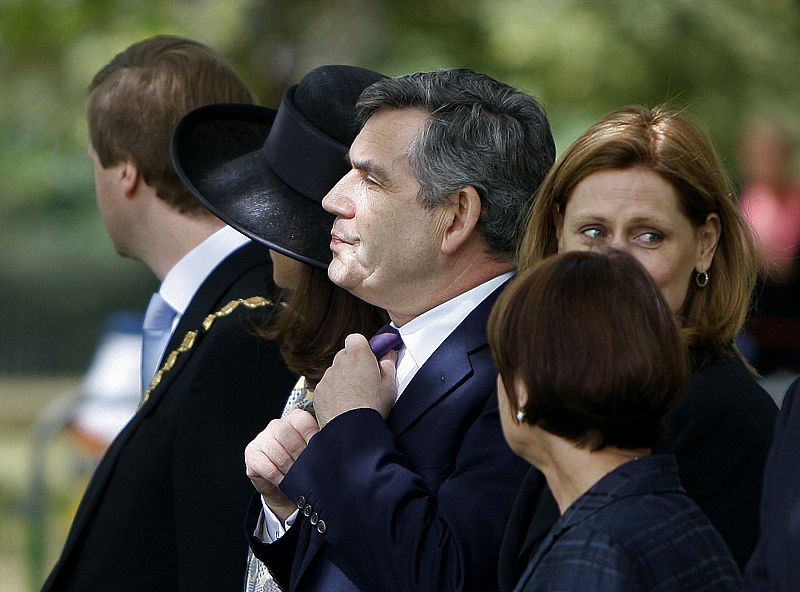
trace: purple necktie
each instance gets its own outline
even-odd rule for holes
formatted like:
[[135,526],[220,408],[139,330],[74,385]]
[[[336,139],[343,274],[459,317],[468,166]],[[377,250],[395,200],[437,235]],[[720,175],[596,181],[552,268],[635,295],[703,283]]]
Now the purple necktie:
[[397,329],[388,324],[382,327],[369,341],[370,347],[377,358],[380,359],[390,351],[399,349],[403,343],[402,339]]

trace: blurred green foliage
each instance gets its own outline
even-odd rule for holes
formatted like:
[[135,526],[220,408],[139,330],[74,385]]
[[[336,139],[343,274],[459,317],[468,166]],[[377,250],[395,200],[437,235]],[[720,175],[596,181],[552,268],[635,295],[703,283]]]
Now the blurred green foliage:
[[95,72],[127,45],[153,34],[172,33],[199,39],[224,53],[234,62],[265,104],[277,104],[284,88],[321,63],[354,63],[393,74],[443,67],[470,67],[516,85],[538,96],[547,108],[560,149],[600,115],[625,104],[667,102],[687,109],[705,123],[735,173],[735,142],[741,122],[751,110],[777,112],[793,127],[800,123],[800,0],[663,0],[656,2],[621,0],[233,0],[118,1],[114,0],[0,0],[0,220],[0,321],[7,330],[0,344],[0,373],[79,371],[87,362],[104,315],[116,307],[142,307],[155,282],[142,266],[116,257],[95,208],[91,168],[85,154],[84,89]]

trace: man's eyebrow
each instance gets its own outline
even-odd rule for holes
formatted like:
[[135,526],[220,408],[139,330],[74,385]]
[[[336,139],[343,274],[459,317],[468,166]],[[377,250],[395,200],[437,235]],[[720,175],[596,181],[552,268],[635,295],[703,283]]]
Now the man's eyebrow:
[[348,156],[347,158],[352,168],[364,172],[373,177],[378,181],[382,183],[389,183],[389,176],[387,171],[382,167],[371,160],[365,160],[359,159],[353,160]]

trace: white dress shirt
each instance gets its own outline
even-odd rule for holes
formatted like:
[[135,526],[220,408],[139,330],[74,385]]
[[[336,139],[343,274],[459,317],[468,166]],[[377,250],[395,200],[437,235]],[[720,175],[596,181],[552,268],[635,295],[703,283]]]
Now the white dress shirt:
[[[476,307],[501,285],[513,276],[514,272],[507,272],[473,288],[429,310],[403,325],[397,328],[404,342],[399,350],[396,368],[397,398],[401,396],[405,389],[419,370],[436,350]],[[254,534],[267,543],[273,542],[285,534],[297,517],[297,510],[283,524],[264,502],[262,497],[263,512],[258,521]]]
[[167,274],[161,284],[158,291],[161,296],[177,313],[173,321],[171,330],[174,331],[198,289],[215,268],[233,252],[248,243],[249,239],[229,226],[224,226],[185,255]]

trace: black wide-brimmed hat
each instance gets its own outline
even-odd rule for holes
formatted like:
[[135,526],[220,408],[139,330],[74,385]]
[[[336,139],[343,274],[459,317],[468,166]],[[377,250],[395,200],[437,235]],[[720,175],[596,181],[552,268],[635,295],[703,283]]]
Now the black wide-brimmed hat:
[[311,265],[326,268],[332,257],[329,247],[334,216],[324,211],[321,205],[323,197],[349,169],[345,157],[360,128],[353,107],[364,88],[386,76],[361,68],[341,64],[317,67],[285,92],[278,110],[253,105],[223,104],[202,107],[187,114],[179,123],[173,133],[171,147],[173,163],[182,182],[211,212],[244,234],[269,248]]

